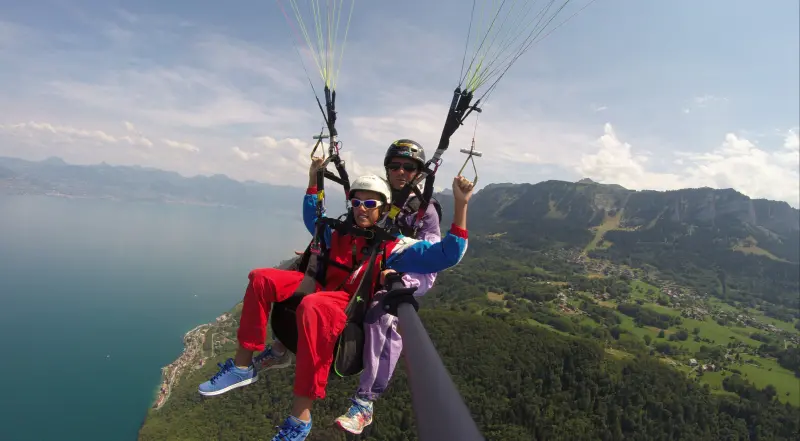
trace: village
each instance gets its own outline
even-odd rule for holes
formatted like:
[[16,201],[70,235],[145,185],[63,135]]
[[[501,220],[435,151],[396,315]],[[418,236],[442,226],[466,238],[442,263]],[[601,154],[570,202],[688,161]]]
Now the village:
[[[216,318],[215,322],[198,326],[187,332],[184,336],[184,349],[180,357],[168,365],[162,368],[162,379],[155,402],[152,407],[158,410],[166,403],[172,390],[187,369],[197,369],[204,366],[206,359],[214,356],[214,350],[231,341],[225,334],[225,330],[235,325],[235,320],[230,313],[225,313]],[[214,337],[218,332],[221,338],[215,341]],[[207,346],[206,342],[207,337],[209,341]],[[208,353],[205,352],[208,347]]]
[[[649,289],[644,293],[648,300],[679,312],[683,318],[704,321],[710,319],[725,327],[749,327],[781,337],[787,343],[800,344],[800,334],[783,330],[773,324],[764,322],[741,310],[732,310],[720,307],[707,293],[701,295],[692,289],[680,286],[671,281],[661,280],[656,272],[639,269],[633,269],[604,260],[589,258],[578,249],[546,250],[545,255],[581,265],[586,274],[595,274],[610,277],[614,276],[633,281],[640,280],[658,289]],[[728,348],[725,354],[717,360],[710,360],[704,363],[692,357],[683,362],[694,371],[701,374],[708,371],[713,372],[723,369],[721,364],[759,364],[754,360],[738,358],[738,353],[747,353],[758,356],[758,349],[740,343],[739,347]],[[560,312],[569,315],[584,315],[584,311],[568,301],[578,293],[571,287],[566,287],[557,293],[554,305]],[[614,300],[607,291],[586,292],[599,303],[605,305]],[[678,361],[670,360],[671,365],[679,365]]]

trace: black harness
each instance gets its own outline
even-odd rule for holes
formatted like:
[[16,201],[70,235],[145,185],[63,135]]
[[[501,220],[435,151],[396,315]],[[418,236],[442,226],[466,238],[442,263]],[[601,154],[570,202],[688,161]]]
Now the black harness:
[[[415,197],[408,200],[401,213],[407,214],[416,213],[417,215],[414,219],[413,223],[409,225],[405,220],[405,216],[395,218],[395,229],[403,235],[408,237],[417,238],[420,226],[420,222],[427,210],[427,204],[423,204],[423,200],[419,197]],[[433,204],[438,216],[439,223],[441,222],[442,214],[442,209],[438,200],[431,198],[429,204]]]

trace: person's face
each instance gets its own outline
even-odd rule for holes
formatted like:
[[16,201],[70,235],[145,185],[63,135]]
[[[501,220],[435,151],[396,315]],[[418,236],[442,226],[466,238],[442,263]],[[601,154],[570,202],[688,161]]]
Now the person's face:
[[386,165],[389,183],[394,190],[400,190],[407,183],[414,179],[419,171],[419,166],[417,162],[413,160],[405,158],[394,158]]
[[376,224],[380,217],[381,209],[383,205],[380,194],[370,191],[364,191],[360,190],[353,193],[351,200],[354,218],[357,225],[362,228],[367,228]]

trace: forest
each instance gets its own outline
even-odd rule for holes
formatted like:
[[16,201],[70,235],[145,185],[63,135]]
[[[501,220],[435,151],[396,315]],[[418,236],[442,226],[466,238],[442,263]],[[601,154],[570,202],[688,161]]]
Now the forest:
[[[748,440],[795,440],[800,427],[797,408],[775,401],[775,390],[759,390],[737,375],[727,378],[725,388],[737,395],[717,395],[648,355],[619,359],[609,355],[597,342],[588,339],[564,336],[540,328],[459,312],[422,310],[421,317],[486,440],[669,440],[681,439]],[[196,385],[210,375],[217,367],[210,362],[181,383],[168,405],[150,418],[141,431],[139,440],[190,439],[263,439],[285,416],[291,404],[292,370],[271,371],[254,384],[217,397],[203,398],[196,392]],[[413,440],[414,418],[402,360],[389,390],[376,406],[376,423],[369,440]],[[356,384],[355,378],[335,379],[330,381],[328,398],[315,404],[314,415],[316,425],[309,440],[345,439],[330,424],[334,418],[345,411]]]

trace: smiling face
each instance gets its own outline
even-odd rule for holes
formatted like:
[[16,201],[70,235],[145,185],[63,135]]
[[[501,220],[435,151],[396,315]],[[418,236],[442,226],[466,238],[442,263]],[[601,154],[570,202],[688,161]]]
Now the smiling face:
[[419,173],[419,163],[410,159],[398,157],[392,159],[386,166],[388,180],[391,186],[395,190],[399,190],[414,178]]
[[367,228],[376,224],[380,217],[384,204],[381,196],[378,192],[359,190],[352,193],[351,201],[354,220],[357,225],[362,228]]

